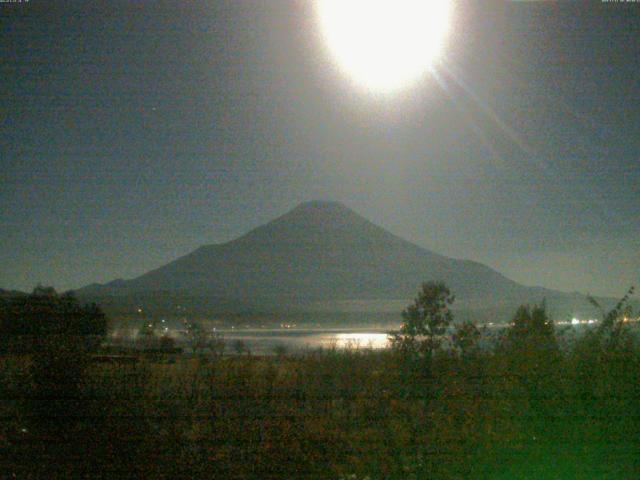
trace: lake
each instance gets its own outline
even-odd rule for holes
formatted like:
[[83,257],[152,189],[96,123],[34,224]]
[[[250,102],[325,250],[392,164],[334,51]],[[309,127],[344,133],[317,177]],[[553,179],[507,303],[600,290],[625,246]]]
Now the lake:
[[[299,353],[312,350],[333,348],[340,349],[350,348],[355,349],[381,349],[389,347],[389,339],[387,333],[399,326],[344,328],[308,328],[284,324],[284,328],[217,328],[208,326],[203,332],[204,336],[217,337],[225,342],[225,353],[230,354],[249,351],[257,355],[275,354],[278,350],[289,353]],[[117,325],[112,328],[107,340],[108,344],[130,348],[142,349],[150,345],[141,333],[142,323],[138,322],[134,325]],[[185,352],[190,352],[190,341],[184,326],[179,321],[160,320],[146,325],[154,332],[156,343],[161,336],[171,337],[177,346],[183,347]],[[560,345],[565,348],[570,345],[585,331],[596,326],[589,324],[573,324],[569,322],[556,322],[556,334]],[[492,348],[505,325],[489,323],[484,327],[480,348]],[[637,322],[629,326],[637,331]],[[448,336],[443,337],[446,348]]]
[[234,344],[240,341],[244,343],[252,353],[263,354],[273,353],[277,348],[283,348],[290,352],[299,352],[307,350],[336,348],[340,349],[349,348],[366,348],[377,349],[389,347],[387,331],[357,330],[337,330],[301,329],[284,331],[278,330],[237,330],[226,331],[222,334],[227,344],[227,351],[231,353],[234,349]]
[[[378,349],[388,347],[387,331],[392,329],[349,329],[293,328],[253,329],[241,328],[212,329],[207,333],[225,341],[225,353],[235,353],[240,344],[254,354],[273,354],[278,348],[290,353],[295,353],[322,348],[336,348],[340,349],[349,348],[367,348]],[[145,342],[139,327],[115,327],[109,334],[107,343],[112,345],[139,348],[144,348]],[[164,335],[172,338],[177,345],[189,350],[189,338],[185,330],[176,325],[159,326],[155,324],[153,329],[157,338]]]
[[[205,335],[223,340],[225,344],[225,353],[232,354],[241,350],[261,355],[272,354],[279,350],[289,353],[299,353],[311,350],[324,349],[382,349],[390,346],[388,332],[399,327],[391,325],[387,327],[330,328],[296,328],[292,326],[281,328],[207,328]],[[115,326],[110,332],[107,343],[116,346],[141,349],[149,345],[148,340],[141,333],[141,324],[133,326]],[[172,338],[177,346],[183,347],[185,352],[191,351],[189,337],[184,327],[178,323],[161,321],[148,324],[155,334],[155,342],[163,335]],[[495,326],[488,335],[492,337],[495,330],[501,327]]]

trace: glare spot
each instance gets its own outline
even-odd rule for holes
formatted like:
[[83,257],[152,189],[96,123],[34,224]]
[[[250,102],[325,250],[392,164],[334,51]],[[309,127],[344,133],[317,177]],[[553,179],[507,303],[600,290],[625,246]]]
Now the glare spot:
[[365,88],[382,92],[390,92],[406,86],[420,77],[432,67],[441,57],[445,41],[450,28],[452,1],[440,0],[427,1],[421,0],[317,0],[316,4],[321,30],[329,49],[335,58],[339,67]]
[[384,348],[388,346],[388,335],[383,333],[342,333],[335,336],[337,341],[336,346],[340,348]]

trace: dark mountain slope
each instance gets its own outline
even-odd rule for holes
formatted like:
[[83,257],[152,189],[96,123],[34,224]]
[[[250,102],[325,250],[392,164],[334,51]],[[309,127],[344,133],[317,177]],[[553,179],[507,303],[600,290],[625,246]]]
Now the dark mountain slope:
[[522,286],[488,267],[476,262],[445,257],[406,241],[375,225],[340,203],[315,201],[301,204],[291,211],[235,240],[222,244],[204,246],[187,255],[132,280],[118,280],[102,286],[92,285],[78,291],[80,295],[94,298],[139,295],[177,294],[197,298],[219,299],[228,302],[273,305],[297,305],[320,301],[406,299],[412,298],[421,283],[427,280],[444,280],[457,295],[457,304],[466,308],[508,305],[566,296],[560,292]]

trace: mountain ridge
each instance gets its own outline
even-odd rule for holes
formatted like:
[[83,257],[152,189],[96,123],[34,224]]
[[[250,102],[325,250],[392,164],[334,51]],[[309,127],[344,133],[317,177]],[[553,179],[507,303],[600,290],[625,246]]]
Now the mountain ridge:
[[146,295],[180,295],[208,299],[213,303],[225,304],[268,305],[272,308],[311,305],[320,302],[326,304],[354,301],[411,300],[422,282],[430,280],[441,280],[448,284],[457,297],[456,304],[465,308],[512,305],[539,302],[543,299],[570,298],[575,302],[576,296],[540,287],[527,287],[516,282],[484,264],[470,260],[449,258],[408,241],[375,224],[340,202],[314,200],[300,204],[291,210],[233,240],[224,243],[204,245],[185,255],[130,280],[116,280],[100,286],[93,285],[77,290],[79,296],[95,299]]

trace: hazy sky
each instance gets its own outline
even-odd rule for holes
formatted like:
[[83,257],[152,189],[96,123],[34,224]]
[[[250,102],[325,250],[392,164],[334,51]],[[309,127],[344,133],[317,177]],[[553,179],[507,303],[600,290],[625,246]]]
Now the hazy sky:
[[523,284],[620,296],[629,285],[640,281],[640,5],[593,2],[458,2],[443,65],[423,81],[395,96],[372,95],[359,88],[338,70],[322,42],[311,1],[70,1],[32,0],[24,4],[0,3],[0,288],[31,289],[37,282],[63,289],[138,275],[205,244],[227,241],[309,199],[337,199],[392,232],[442,254],[482,261]]

